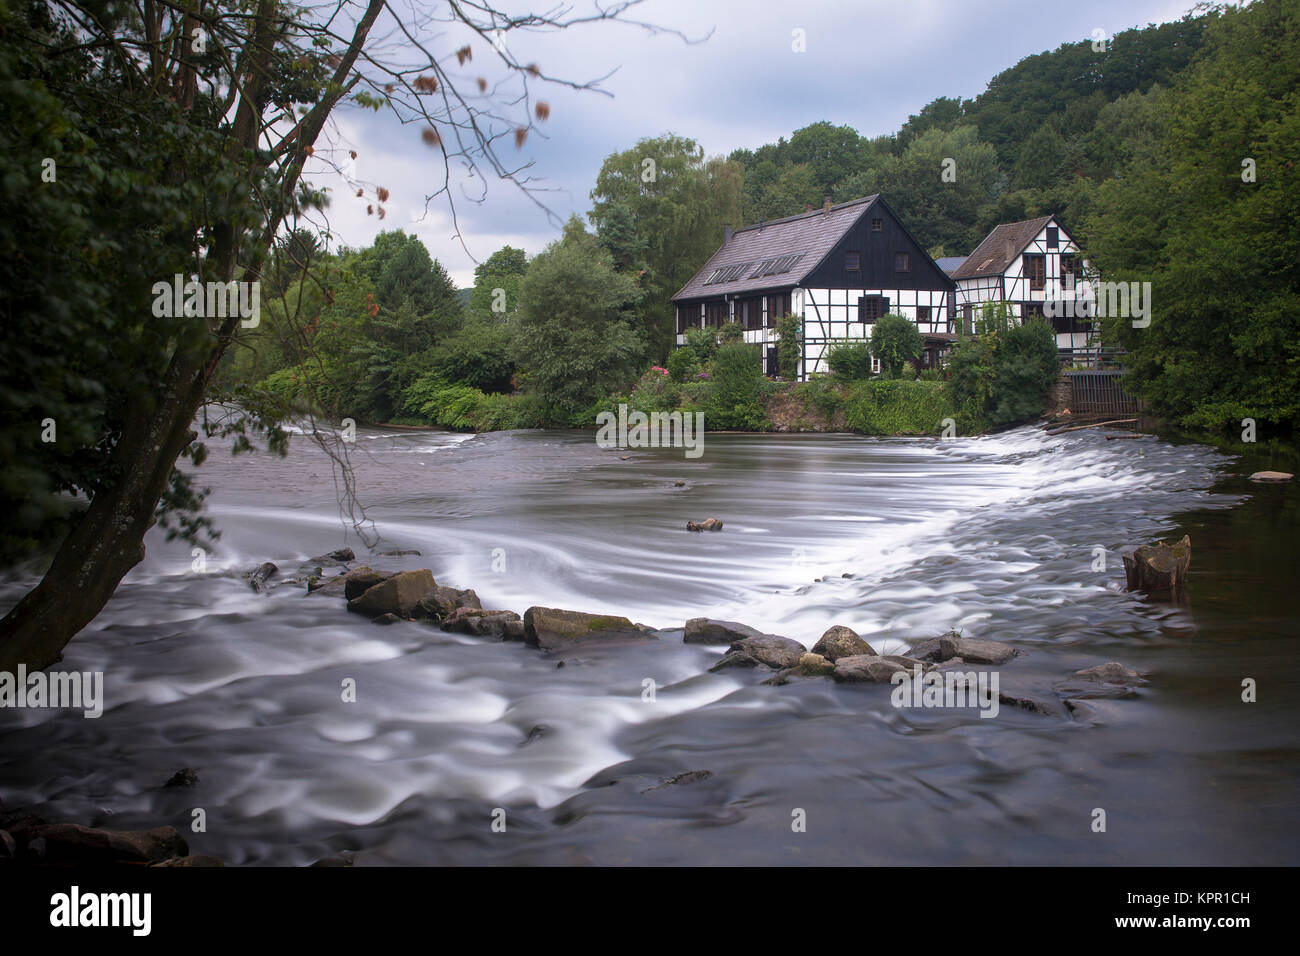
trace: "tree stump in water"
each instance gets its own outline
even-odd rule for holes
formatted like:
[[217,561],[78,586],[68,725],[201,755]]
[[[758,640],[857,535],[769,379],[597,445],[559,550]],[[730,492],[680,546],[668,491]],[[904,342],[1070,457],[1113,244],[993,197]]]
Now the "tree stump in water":
[[1190,562],[1191,546],[1189,535],[1172,545],[1161,542],[1154,545],[1140,547],[1130,554],[1124,555],[1123,560],[1127,581],[1127,590],[1160,591],[1178,589],[1184,585]]

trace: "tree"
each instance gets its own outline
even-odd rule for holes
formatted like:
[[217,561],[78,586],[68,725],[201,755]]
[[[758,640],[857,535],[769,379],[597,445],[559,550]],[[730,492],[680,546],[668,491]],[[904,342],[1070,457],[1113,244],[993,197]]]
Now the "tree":
[[475,268],[475,282],[470,298],[470,311],[481,319],[502,320],[516,311],[519,305],[519,290],[522,279],[527,270],[527,257],[525,251],[508,245],[496,251]]
[[1104,319],[1104,335],[1128,350],[1126,383],[1146,399],[1151,410],[1184,426],[1239,429],[1245,417],[1289,432],[1300,415],[1300,176],[1294,156],[1300,130],[1295,91],[1300,65],[1300,0],[1280,0],[1226,10],[1206,28],[1204,56],[1159,98],[1160,121],[1155,137],[1139,143],[1119,178],[1103,183],[1088,228],[1087,254],[1106,280],[1151,283],[1150,324],[1117,315]]
[[514,356],[526,388],[538,396],[557,420],[566,422],[611,392],[624,389],[636,379],[645,346],[628,319],[641,294],[630,277],[616,271],[609,253],[572,217],[561,240],[554,242],[531,261],[521,289],[521,312]]
[[914,323],[905,317],[894,314],[888,314],[877,319],[871,334],[871,354],[879,361],[883,375],[894,379],[901,375],[906,364],[920,356],[924,343],[923,337]]
[[740,225],[741,171],[739,165],[719,158],[705,159],[702,149],[693,140],[670,134],[641,140],[633,148],[606,157],[590,196],[594,204],[589,216],[599,232],[604,231],[611,217],[621,216],[620,206],[632,213],[638,235],[645,243],[646,276],[641,284],[646,293],[636,315],[653,360],[664,359],[673,345],[675,326],[671,298],[722,243],[724,225]]
[[[13,399],[0,426],[6,450],[36,450],[42,417],[62,419],[59,437],[17,469],[7,468],[3,487],[26,516],[14,543],[32,542],[41,515],[63,514],[67,491],[77,495],[44,578],[0,622],[0,670],[50,665],[73,635],[95,616],[142,553],[144,533],[161,517],[193,536],[198,491],[176,463],[184,454],[197,463],[205,452],[192,425],[208,398],[221,359],[252,317],[241,314],[195,315],[157,290],[178,275],[203,283],[260,283],[274,236],[327,201],[302,178],[308,162],[331,163],[331,152],[315,145],[338,107],[392,110],[400,122],[418,124],[446,171],[424,198],[453,204],[451,166],[513,178],[495,145],[506,136],[520,144],[549,111],[534,107],[529,83],[549,80],[587,89],[513,57],[506,43],[488,47],[481,38],[619,18],[626,6],[583,16],[564,13],[506,16],[488,5],[452,5],[401,18],[381,0],[355,5],[286,6],[274,0],[220,0],[202,5],[51,2],[0,7],[0,64],[7,91],[0,130],[9,162],[22,158],[0,182],[5,268],[3,379]],[[246,405],[248,415],[231,420],[203,419],[205,435],[236,429],[246,449],[250,432],[283,449],[271,406]],[[499,95],[485,99],[455,92],[476,47],[491,58]],[[455,53],[434,57],[427,49],[458,33],[470,41]],[[388,190],[375,186],[371,205],[385,202]],[[38,231],[48,248],[25,248]]]
[[637,276],[646,266],[647,241],[638,234],[634,215],[626,203],[617,200],[611,204],[602,219],[598,233],[599,242],[610,254],[615,267],[619,271]]

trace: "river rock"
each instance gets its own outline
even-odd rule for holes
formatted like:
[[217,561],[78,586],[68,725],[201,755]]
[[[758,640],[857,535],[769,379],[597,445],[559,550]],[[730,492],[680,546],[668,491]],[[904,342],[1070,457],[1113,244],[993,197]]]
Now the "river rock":
[[795,666],[783,669],[772,677],[762,682],[764,685],[781,686],[796,678],[806,678],[832,676],[836,665],[820,654],[808,652],[803,654]]
[[404,619],[396,614],[387,612],[372,618],[371,623],[385,626],[402,622]]
[[874,649],[854,631],[846,626],[837,625],[828,628],[812,649],[813,653],[824,656],[828,660],[834,662],[841,658],[858,655],[876,655]]
[[720,531],[723,527],[723,522],[715,518],[711,517],[701,522],[688,521],[686,526],[688,531],[698,532],[709,531]]
[[378,571],[365,566],[354,569],[343,576],[344,597],[349,601],[353,600],[361,596],[370,588],[394,576],[398,572]]
[[194,769],[186,767],[175,772],[164,784],[164,788],[194,788],[199,782],[199,778],[197,773]]
[[417,614],[439,621],[461,608],[482,609],[481,601],[473,589],[458,589],[448,586],[439,585],[434,588],[419,601],[417,607]]
[[1109,662],[1076,671],[1072,676],[1080,679],[1127,686],[1137,686],[1147,683],[1140,673],[1117,662]]
[[873,654],[864,654],[839,658],[835,663],[832,676],[837,682],[860,683],[888,683],[895,672],[909,670],[898,662]]
[[443,619],[441,626],[444,631],[466,634],[482,637],[491,637],[503,640],[507,639],[507,625],[513,622],[523,625],[518,613],[506,610],[486,610],[479,608],[464,606],[456,609]]
[[762,632],[745,624],[706,618],[694,618],[685,622],[684,643],[708,644],[730,644],[738,640],[762,636]]
[[172,858],[151,864],[152,867],[174,867],[187,868],[196,867],[201,868],[224,867],[224,862],[218,858],[206,855],[194,855]]
[[577,643],[626,639],[654,639],[647,629],[634,624],[625,617],[535,606],[527,609],[523,618],[525,644],[547,650],[568,647]]
[[1000,690],[999,697],[1000,704],[1017,708],[1033,714],[1057,717],[1063,716],[1062,705],[1058,700],[1044,695],[1012,689],[1008,690]]
[[911,657],[928,662],[945,662],[954,658],[961,658],[965,663],[998,665],[1006,663],[1019,654],[1018,650],[1010,645],[995,641],[961,637],[955,634],[948,634],[941,637],[920,642],[911,649]]
[[16,841],[8,831],[0,829],[0,860],[12,860],[17,858],[18,853]]
[[368,588],[359,596],[349,601],[348,610],[374,618],[386,613],[392,613],[401,618],[410,618],[420,600],[434,588],[435,584],[431,571],[427,569],[400,572]]
[[1127,590],[1160,591],[1177,589],[1184,584],[1190,563],[1191,545],[1189,536],[1185,535],[1178,543],[1171,545],[1163,542],[1148,546],[1142,546],[1122,557],[1127,581]]
[[733,651],[727,653],[708,670],[712,673],[735,667],[753,668],[764,666],[761,661],[749,654],[742,651]]
[[776,635],[761,634],[733,642],[728,649],[729,653],[742,652],[754,658],[763,664],[774,669],[781,669],[795,666],[808,650],[797,641]]
[[268,580],[278,572],[278,568],[274,563],[268,562],[264,562],[249,576],[249,585],[255,592],[259,592],[264,589]]
[[1252,474],[1249,480],[1263,482],[1283,482],[1293,480],[1294,474],[1277,471],[1261,471]]
[[26,831],[29,852],[33,851],[32,844],[39,840],[42,844],[34,850],[43,854],[43,860],[52,863],[91,864],[118,863],[153,863],[172,858],[189,856],[186,841],[174,827],[166,826],[144,831],[122,831],[92,828],[75,824],[46,824]]
[[328,553],[324,555],[309,558],[306,563],[310,565],[337,564],[343,565],[354,561],[356,557],[355,554],[351,548],[343,548]]

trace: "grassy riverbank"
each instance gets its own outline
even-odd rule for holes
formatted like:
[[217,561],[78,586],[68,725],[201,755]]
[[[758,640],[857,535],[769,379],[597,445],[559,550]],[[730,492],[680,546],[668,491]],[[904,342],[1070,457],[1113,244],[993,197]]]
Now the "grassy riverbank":
[[417,391],[398,423],[431,425],[472,432],[549,427],[594,428],[600,412],[617,412],[621,403],[630,411],[703,413],[706,430],[769,432],[811,432],[850,431],[871,435],[939,435],[946,417],[960,424],[964,419],[953,406],[944,381],[872,380],[844,383],[824,379],[798,383],[763,381],[755,390],[753,400],[721,408],[718,397],[707,382],[676,384],[644,381],[627,394],[617,394],[571,415],[558,414],[528,394],[492,395],[467,386],[430,382]]

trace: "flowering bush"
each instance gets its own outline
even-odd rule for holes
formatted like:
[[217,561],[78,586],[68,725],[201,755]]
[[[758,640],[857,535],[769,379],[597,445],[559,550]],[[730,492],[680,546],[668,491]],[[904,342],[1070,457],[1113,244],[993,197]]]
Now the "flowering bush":
[[632,389],[632,394],[636,396],[635,406],[644,410],[670,410],[675,408],[680,398],[680,387],[671,379],[665,368],[653,367],[644,373]]

